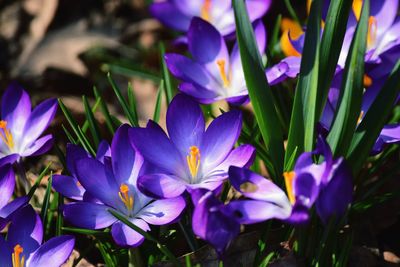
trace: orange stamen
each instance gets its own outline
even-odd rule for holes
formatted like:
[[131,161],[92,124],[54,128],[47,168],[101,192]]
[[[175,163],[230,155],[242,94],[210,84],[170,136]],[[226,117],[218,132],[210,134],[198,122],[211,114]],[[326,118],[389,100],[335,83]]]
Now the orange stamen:
[[375,44],[377,36],[377,21],[375,17],[374,16],[370,16],[368,22],[368,31],[367,42],[367,46],[369,47]]
[[363,79],[363,83],[365,88],[370,87],[373,83],[373,81],[371,77],[366,74],[364,74]]
[[201,18],[207,21],[210,21],[210,16],[211,4],[211,0],[204,0],[203,4],[201,8]]
[[7,129],[7,122],[3,120],[1,120],[0,123],[0,129],[3,131],[0,131],[0,138],[7,146],[11,151],[14,147],[14,144],[13,137],[9,129]]
[[124,204],[129,212],[131,212],[133,209],[134,205],[134,201],[133,197],[129,194],[129,187],[125,184],[121,184],[120,188],[120,192],[118,192],[118,194],[121,200]]
[[222,78],[224,88],[225,88],[229,87],[230,83],[225,71],[225,60],[220,59],[222,60],[217,60],[217,64],[219,69],[221,80]]
[[290,203],[293,204],[295,203],[295,197],[293,187],[293,182],[295,178],[296,175],[294,171],[289,171],[291,172],[284,172],[283,174],[285,182],[287,192]]
[[12,259],[13,267],[24,267],[25,261],[25,256],[22,256],[22,259],[21,257],[21,253],[23,253],[23,249],[18,243],[14,248],[14,253],[12,253]]
[[361,111],[357,121],[357,124],[360,124],[363,118],[364,112],[365,111]]
[[352,6],[353,12],[357,20],[357,22],[360,18],[363,2],[362,0],[353,0],[353,2]]
[[187,157],[187,162],[191,176],[194,178],[197,176],[200,164],[200,151],[198,147],[196,146],[191,146],[189,149],[189,154]]

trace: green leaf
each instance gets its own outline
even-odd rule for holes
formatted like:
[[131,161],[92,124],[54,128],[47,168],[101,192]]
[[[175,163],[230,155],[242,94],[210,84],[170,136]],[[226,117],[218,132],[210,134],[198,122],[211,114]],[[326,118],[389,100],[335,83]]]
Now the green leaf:
[[62,206],[64,202],[63,197],[62,195],[56,192],[54,194],[54,198],[57,198],[57,212],[56,229],[56,236],[60,236],[62,233],[63,221]]
[[136,99],[135,97],[133,88],[131,83],[129,81],[128,86],[128,101],[130,109],[132,112],[135,119],[138,125],[138,115],[137,110]]
[[108,237],[109,235],[110,234],[106,231],[94,230],[80,228],[68,227],[62,227],[62,231],[64,232],[71,233],[80,234],[97,236],[104,237]]
[[103,115],[104,116],[107,127],[111,134],[114,135],[115,130],[115,126],[112,119],[106,104],[98,91],[96,87],[93,87],[93,91],[96,98],[99,101],[101,110]]
[[362,121],[358,126],[352,139],[350,148],[347,155],[348,160],[354,174],[358,173],[362,165],[369,155],[374,144],[377,139],[393,108],[397,97],[400,91],[400,61],[399,59],[390,76],[365,115]]
[[157,76],[154,74],[134,66],[126,66],[115,64],[110,64],[103,64],[101,67],[102,71],[106,72],[110,72],[122,75],[128,77],[138,77],[143,79],[150,80],[156,83],[159,83],[161,79]]
[[309,18],[305,35],[305,40],[301,63],[300,72],[296,89],[290,124],[288,142],[285,157],[285,166],[297,146],[296,159],[298,154],[304,151],[312,151],[315,140],[315,127],[317,120],[316,107],[318,99],[317,97],[318,93],[319,66],[320,50],[321,7],[322,5],[321,0],[313,0],[311,4],[311,9]]
[[30,190],[27,195],[29,198],[33,198],[32,197],[39,186],[41,181],[48,171],[52,163],[49,163],[45,168],[40,174],[37,178],[34,184]]
[[137,117],[135,117],[135,113],[131,110],[130,109],[125,99],[122,95],[121,91],[112,78],[110,73],[108,73],[107,77],[112,88],[123,110],[131,125],[136,127],[140,125],[138,125]]
[[283,170],[283,157],[284,153],[282,132],[276,111],[272,93],[267,81],[261,57],[259,53],[254,34],[253,28],[248,16],[246,7],[243,0],[234,0],[233,5],[234,9],[237,33],[237,37],[243,69],[250,99],[253,106],[256,119],[258,124],[269,155],[272,161],[273,169],[268,170],[273,177],[280,176]]
[[159,121],[161,108],[162,102],[162,93],[163,93],[165,89],[164,88],[164,81],[162,80],[159,87],[157,94],[157,96],[154,113],[153,114],[153,120],[158,123]]
[[93,139],[94,143],[97,148],[102,138],[100,132],[97,121],[96,120],[90,106],[86,96],[82,96],[82,98],[84,105],[86,117]]
[[52,185],[52,171],[51,173],[48,182],[43,202],[41,209],[40,216],[45,225],[44,226],[45,230],[44,228],[45,231],[47,227],[46,223],[47,221],[47,213],[49,205],[50,198]]
[[320,60],[320,77],[324,78],[319,80],[318,99],[322,100],[317,102],[317,116],[320,117],[323,111],[326,102],[332,79],[334,75],[342,47],[344,38],[347,28],[347,23],[352,4],[352,1],[344,0],[338,0],[334,1],[330,1],[330,4],[325,23],[325,25],[321,41]]
[[165,47],[163,43],[160,43],[160,52],[162,69],[163,81],[164,79],[165,92],[168,106],[171,101],[172,101],[173,95],[173,88],[170,75],[167,67],[164,55],[165,55]]
[[348,149],[353,135],[356,128],[361,109],[361,104],[363,92],[364,59],[366,50],[368,28],[369,8],[369,0],[363,1],[362,13],[353,38],[347,58],[341,86],[337,109],[327,140],[332,150],[334,156],[346,155]]
[[[86,119],[82,127],[82,130],[85,134],[86,132],[90,125],[89,126],[89,121]],[[97,109],[100,103],[99,104],[99,100],[96,100],[96,101],[91,110],[92,113],[96,112]]]

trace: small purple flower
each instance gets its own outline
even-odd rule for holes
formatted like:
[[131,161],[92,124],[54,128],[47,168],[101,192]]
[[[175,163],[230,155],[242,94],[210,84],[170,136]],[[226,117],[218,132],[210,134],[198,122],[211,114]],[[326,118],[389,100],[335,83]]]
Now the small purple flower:
[[20,87],[15,84],[11,84],[5,92],[2,98],[0,129],[0,162],[6,161],[10,163],[9,156],[15,161],[22,157],[40,155],[48,151],[51,147],[53,143],[53,138],[51,134],[40,137],[53,119],[57,109],[57,103],[56,99],[49,99],[44,101],[31,111],[31,103],[29,95]]
[[220,186],[227,177],[228,168],[232,165],[241,167],[250,165],[255,155],[255,149],[249,145],[242,145],[233,150],[232,149],[239,136],[242,124],[241,113],[236,110],[224,113],[213,121],[205,131],[204,117],[199,105],[187,96],[181,94],[174,97],[168,109],[166,121],[169,137],[155,122],[149,121],[147,128],[131,128],[130,133],[131,142],[143,156],[145,160],[159,168],[159,173],[147,174],[138,177],[138,188],[143,192],[156,198],[170,198],[179,196],[189,189],[202,188],[213,190]]
[[[343,157],[333,161],[330,149],[326,142],[320,138],[316,150],[312,152],[305,152],[298,158],[293,171],[284,173],[287,195],[277,186],[267,179],[249,170],[243,168],[231,167],[229,170],[229,176],[232,186],[241,193],[252,200],[247,200],[231,203],[231,207],[236,209],[241,215],[239,221],[244,224],[255,223],[274,218],[286,220],[292,223],[303,223],[309,220],[308,210],[315,204],[317,213],[325,224],[332,215],[342,216],[345,212],[352,199],[352,178],[351,173],[344,162]],[[316,154],[324,155],[324,161],[320,164],[315,164],[312,157]]]
[[[107,156],[103,156],[103,161],[89,157],[78,159],[75,163],[75,168],[76,176],[80,184],[85,190],[82,201],[64,205],[63,212],[66,220],[79,227],[91,229],[99,229],[108,227],[112,224],[111,233],[116,243],[121,246],[139,246],[144,240],[143,236],[121,222],[109,213],[108,209],[113,209],[118,211],[128,217],[131,222],[145,231],[151,230],[148,224],[161,225],[170,223],[174,221],[179,217],[185,206],[185,200],[181,197],[164,200],[154,200],[144,195],[137,190],[136,183],[138,175],[147,170],[143,159],[133,148],[129,142],[128,131],[130,127],[127,125],[122,125],[116,132],[111,145],[111,157]],[[63,186],[70,186],[71,183],[67,183]],[[76,183],[71,186],[75,188]],[[64,192],[69,191],[65,188]],[[79,193],[77,199],[80,199]]]
[[[231,53],[229,54],[225,40],[214,26],[199,18],[196,17],[192,19],[188,33],[188,42],[189,50],[193,57],[192,59],[182,55],[170,53],[165,55],[167,65],[172,74],[184,82],[178,86],[181,91],[195,98],[198,102],[207,104],[224,99],[233,104],[240,105],[248,102],[248,94],[240,56],[238,44],[235,44]],[[288,76],[292,77],[293,70],[290,67],[290,60],[283,61],[266,71],[266,75],[270,84],[275,84],[283,80]],[[255,34],[259,50],[261,54],[264,52],[266,41],[266,32],[261,20],[255,23]]]
[[[193,17],[200,17],[210,23],[224,35],[232,34],[235,30],[235,24],[233,8],[230,0],[185,0],[181,1],[175,0],[167,0],[153,3],[150,7],[150,11],[152,15],[168,26],[175,29],[186,32],[189,28],[190,22]],[[266,12],[271,4],[271,0],[248,0],[245,2],[251,21],[253,21],[262,17]]]
[[11,165],[9,164],[0,167],[0,231],[4,228],[12,218],[13,214],[28,203],[29,200],[27,196],[17,198],[10,202],[14,191],[15,185],[15,175]]
[[74,237],[66,235],[55,237],[42,244],[43,238],[43,226],[39,216],[35,212],[31,206],[26,206],[15,215],[9,228],[6,242],[0,235],[0,262],[2,267],[22,267],[61,266],[69,257],[74,247],[75,241]]

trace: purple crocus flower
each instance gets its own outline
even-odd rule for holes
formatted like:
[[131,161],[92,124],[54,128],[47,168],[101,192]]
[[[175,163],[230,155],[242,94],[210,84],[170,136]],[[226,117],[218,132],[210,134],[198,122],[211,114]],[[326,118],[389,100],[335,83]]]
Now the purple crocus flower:
[[43,226],[39,216],[35,212],[31,206],[26,206],[15,215],[9,228],[6,242],[0,235],[0,262],[2,267],[24,267],[61,266],[69,257],[74,247],[75,241],[74,237],[66,235],[52,238],[43,244]]
[[49,99],[44,101],[31,111],[31,103],[29,95],[20,87],[15,84],[11,84],[4,93],[2,100],[0,127],[0,162],[5,161],[10,162],[9,156],[15,161],[22,157],[40,155],[48,151],[51,147],[53,143],[53,138],[51,134],[40,137],[53,119],[57,109],[57,103],[56,99]]
[[[209,22],[224,35],[227,35],[235,31],[235,24],[233,8],[230,0],[185,0],[181,1],[175,0],[167,0],[154,3],[150,6],[150,11],[152,15],[168,26],[175,29],[186,32],[189,28],[190,23],[193,17],[200,17]],[[266,12],[271,4],[271,0],[247,0],[245,2],[251,21],[261,18]]]
[[[214,26],[205,21],[196,17],[192,19],[188,33],[188,47],[193,59],[177,54],[169,53],[165,55],[166,62],[169,69],[173,75],[183,81],[178,87],[181,91],[195,98],[198,102],[206,104],[224,99],[233,104],[240,105],[246,103],[249,98],[241,62],[238,44],[235,44],[231,53],[229,54],[225,40]],[[267,79],[270,84],[275,84],[287,78],[287,76],[294,77],[292,73],[297,72],[289,68],[290,58],[287,62],[283,61],[266,71]],[[260,20],[255,23],[255,34],[259,50],[261,54],[264,52],[266,41],[266,35],[265,28]]]
[[[329,218],[334,214],[337,218],[344,214],[352,198],[352,179],[351,174],[342,157],[334,161],[328,144],[320,137],[316,150],[312,152],[305,152],[298,158],[293,171],[284,173],[287,195],[277,186],[267,179],[249,170],[243,168],[231,167],[229,170],[229,176],[232,186],[250,200],[239,201],[231,204],[232,208],[236,208],[241,215],[239,221],[244,224],[255,223],[274,218],[286,220],[292,223],[305,223],[309,218],[308,210],[315,204],[317,212],[324,223],[328,222]],[[315,164],[312,157],[316,154],[322,154],[325,160],[320,164]]]
[[205,131],[204,117],[199,105],[187,96],[181,94],[174,97],[168,109],[166,121],[169,137],[155,122],[149,121],[147,128],[131,128],[130,137],[133,144],[143,156],[145,160],[159,168],[159,173],[146,174],[139,177],[138,186],[141,191],[156,198],[169,198],[181,195],[188,189],[202,188],[213,190],[220,186],[227,177],[228,168],[232,165],[241,167],[250,165],[255,155],[255,149],[249,145],[242,145],[233,150],[232,149],[238,138],[241,130],[242,121],[240,112],[236,110],[225,113],[215,119]]
[[[66,220],[79,227],[91,229],[99,229],[108,227],[112,225],[111,233],[116,243],[121,246],[138,246],[144,241],[144,237],[117,219],[109,213],[108,209],[114,209],[125,215],[131,222],[145,231],[151,230],[148,224],[161,225],[173,222],[179,217],[185,206],[185,200],[181,197],[164,200],[154,200],[144,195],[137,189],[136,184],[137,178],[145,169],[143,159],[133,148],[129,142],[128,131],[130,127],[127,125],[123,125],[116,132],[111,145],[111,158],[105,155],[103,162],[89,157],[79,159],[75,164],[76,177],[86,191],[82,201],[64,205],[63,212]],[[68,187],[70,183],[64,185]]]
[[0,167],[0,231],[4,228],[12,218],[13,214],[22,207],[26,205],[29,199],[25,196],[17,198],[10,202],[14,191],[15,185],[15,175],[11,165],[7,164]]

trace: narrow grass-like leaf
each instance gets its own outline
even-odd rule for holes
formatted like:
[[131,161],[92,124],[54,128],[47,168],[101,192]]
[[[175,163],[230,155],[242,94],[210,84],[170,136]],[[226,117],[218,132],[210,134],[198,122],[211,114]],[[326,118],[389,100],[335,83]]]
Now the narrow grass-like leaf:
[[347,23],[352,4],[352,1],[344,0],[338,0],[334,1],[330,1],[330,4],[325,23],[325,25],[321,41],[320,60],[320,77],[324,78],[319,80],[318,99],[322,101],[317,102],[316,112],[318,117],[320,117],[324,108],[333,76],[334,75],[342,47],[343,42],[347,27]]
[[81,129],[66,106],[64,104],[61,99],[58,99],[59,105],[71,127],[82,146],[90,153],[94,156],[95,156],[95,152],[93,148],[89,142]]
[[129,81],[128,86],[128,91],[127,93],[128,97],[128,101],[130,109],[134,117],[136,124],[139,125],[138,120],[138,116],[136,100],[134,93],[134,91],[131,83]]
[[165,90],[164,85],[164,81],[162,80],[159,87],[157,94],[157,96],[154,113],[153,114],[153,121],[157,122],[158,123],[159,121],[161,108],[162,102],[162,95]]
[[33,198],[32,197],[39,186],[41,181],[48,171],[52,163],[49,163],[45,168],[40,174],[37,178],[34,184],[30,190],[27,195],[29,198]]
[[104,260],[107,267],[116,267],[116,265],[114,261],[110,255],[107,251],[105,246],[102,242],[98,241],[97,246]]
[[62,230],[63,232],[80,234],[97,236],[106,237],[110,236],[109,235],[109,233],[104,231],[96,230],[85,229],[81,228],[67,227],[62,227]]
[[57,212],[56,229],[56,236],[60,236],[62,234],[63,220],[62,207],[64,200],[63,196],[57,192],[55,192],[53,196],[53,197],[57,199]]
[[93,91],[96,98],[99,101],[101,110],[103,115],[104,116],[107,127],[111,134],[114,135],[115,129],[115,125],[114,127],[113,121],[110,114],[106,104],[98,91],[96,87],[93,87]]
[[96,147],[98,147],[99,144],[102,138],[100,132],[99,127],[93,113],[86,96],[82,96],[82,98],[84,105],[85,112],[89,127],[90,130]]
[[62,124],[61,126],[68,139],[70,143],[75,144],[77,144],[77,142],[67,128]]
[[107,73],[110,72],[122,75],[128,77],[138,77],[143,79],[150,80],[156,83],[159,83],[161,79],[157,76],[156,75],[141,69],[137,68],[133,66],[125,66],[114,64],[103,64],[101,67],[103,71]]
[[295,157],[304,151],[312,151],[315,140],[315,126],[317,121],[316,110],[318,90],[319,68],[320,45],[321,12],[322,0],[313,0],[311,4],[311,9],[305,36],[305,40],[301,63],[300,72],[296,89],[289,131],[288,142],[285,157],[285,166],[297,146],[297,151]]
[[129,121],[132,126],[138,126],[137,119],[134,114],[133,111],[130,110],[129,106],[126,101],[121,92],[121,91],[112,78],[110,72],[109,74],[108,72],[107,77],[112,88],[123,110],[126,117],[127,117]]
[[130,222],[128,218],[127,218],[122,214],[117,211],[112,209],[108,209],[109,212],[115,217],[121,221],[126,225],[143,236],[148,240],[155,243],[160,251],[170,260],[177,266],[181,266],[181,264],[176,258],[173,254],[166,246],[162,244],[156,239],[148,233],[137,226]]
[[353,38],[347,58],[341,86],[337,109],[327,140],[332,150],[334,156],[345,156],[348,149],[353,135],[356,128],[358,119],[360,114],[363,91],[364,57],[366,49],[368,28],[369,8],[369,0],[363,1],[362,13]]
[[272,93],[267,81],[261,57],[256,44],[253,28],[248,16],[246,7],[243,0],[234,0],[233,5],[234,9],[237,33],[237,37],[243,69],[250,99],[253,106],[256,119],[258,124],[269,155],[272,161],[274,169],[270,170],[273,177],[280,176],[283,170],[283,157],[284,153],[282,132],[280,126],[278,116],[276,111]]
[[291,0],[284,0],[285,5],[291,17],[300,25],[301,25],[300,21],[290,1]]
[[282,15],[280,14],[279,14],[276,19],[275,22],[274,27],[272,32],[270,41],[268,46],[270,49],[272,56],[274,56],[275,55],[277,50],[280,50],[275,48],[278,47],[279,47],[279,36],[281,23],[282,19]]
[[165,60],[164,56],[165,54],[165,47],[163,43],[160,43],[159,47],[160,47],[161,64],[162,70],[162,74],[164,82],[166,98],[167,100],[167,104],[170,105],[168,104],[172,101],[173,95],[173,90],[170,73],[169,73]]
[[46,190],[41,209],[40,216],[42,220],[44,223],[44,230],[46,230],[47,224],[46,226],[47,218],[47,213],[49,205],[51,191],[52,185],[52,171],[51,173],[48,182]]
[[[90,125],[89,126],[89,122],[88,119],[86,119],[82,127],[82,130],[85,134],[86,132]],[[92,113],[95,113],[100,103],[101,102],[97,99],[91,110]]]
[[362,121],[358,126],[351,142],[351,145],[347,155],[349,162],[354,174],[357,174],[362,165],[369,155],[372,148],[378,136],[393,108],[397,97],[400,91],[400,61],[399,59],[390,76],[365,115]]

